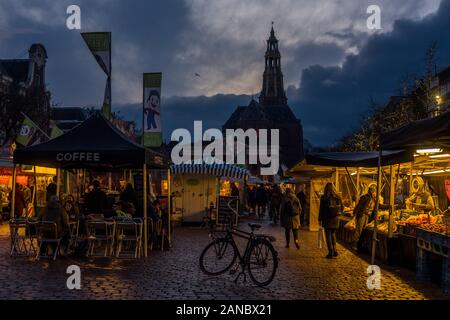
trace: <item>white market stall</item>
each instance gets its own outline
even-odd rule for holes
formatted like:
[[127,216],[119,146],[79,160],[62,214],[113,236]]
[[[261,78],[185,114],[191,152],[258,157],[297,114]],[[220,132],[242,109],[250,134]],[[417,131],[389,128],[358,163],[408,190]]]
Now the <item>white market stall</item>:
[[237,184],[242,198],[242,193],[244,182],[248,177],[248,173],[246,169],[236,165],[221,163],[207,163],[202,161],[188,164],[171,165],[173,206],[174,210],[174,219],[187,223],[201,223],[211,207],[216,207],[217,195],[229,195],[229,188],[232,183]]

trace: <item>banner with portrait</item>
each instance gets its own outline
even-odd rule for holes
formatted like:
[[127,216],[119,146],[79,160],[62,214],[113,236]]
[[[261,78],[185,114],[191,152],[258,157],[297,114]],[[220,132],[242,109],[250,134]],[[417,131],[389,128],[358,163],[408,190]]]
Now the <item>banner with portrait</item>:
[[157,147],[161,146],[162,142],[161,110],[161,87],[162,73],[145,73],[143,76],[143,145],[147,147]]

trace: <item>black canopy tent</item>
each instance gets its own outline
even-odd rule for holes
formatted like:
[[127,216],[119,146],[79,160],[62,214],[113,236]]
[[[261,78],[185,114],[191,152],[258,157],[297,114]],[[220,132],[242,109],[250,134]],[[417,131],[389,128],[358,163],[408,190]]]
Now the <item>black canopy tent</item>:
[[439,147],[445,149],[450,149],[450,110],[445,113],[433,118],[425,119],[413,122],[394,130],[385,133],[380,136],[380,147],[382,150],[403,149],[410,149],[422,147]]
[[[19,164],[50,167],[64,169],[71,169],[94,168],[98,170],[131,169],[143,169],[143,177],[147,177],[147,169],[169,169],[170,162],[164,155],[148,149],[131,141],[100,113],[96,112],[89,118],[65,134],[44,143],[15,150],[13,159],[14,165]],[[144,223],[144,252],[147,256],[147,179],[143,179],[144,203],[143,207]],[[13,195],[15,191],[15,180],[13,186]]]
[[[378,166],[378,162],[379,152],[325,152],[323,153],[314,153],[306,154],[305,157],[307,164],[334,167],[354,167],[373,168]],[[413,160],[413,156],[406,150],[395,150],[391,151],[383,151],[381,161],[383,166],[401,163],[411,161]]]
[[110,122],[101,113],[97,112],[85,121],[77,126],[69,132],[49,141],[39,144],[15,150],[14,155],[14,164],[36,165],[67,169],[85,168],[108,169],[131,168],[141,168],[145,162],[148,168],[157,169],[168,168],[170,163],[162,154],[156,152],[145,148],[131,141]]

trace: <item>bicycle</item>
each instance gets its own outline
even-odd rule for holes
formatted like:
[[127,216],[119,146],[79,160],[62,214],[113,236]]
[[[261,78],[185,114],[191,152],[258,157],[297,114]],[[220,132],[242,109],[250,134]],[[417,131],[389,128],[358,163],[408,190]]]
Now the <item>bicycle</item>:
[[[247,270],[251,279],[256,285],[261,287],[270,284],[274,278],[278,267],[278,254],[271,243],[276,240],[273,236],[261,234],[255,234],[254,231],[261,228],[260,224],[248,223],[249,227],[251,228],[251,232],[240,230],[232,226],[226,229],[226,233],[224,237],[214,237],[214,229],[211,230],[210,235],[214,240],[205,247],[199,258],[200,269],[206,274],[212,276],[216,276],[224,273],[231,269],[238,258],[241,271],[234,281],[236,283],[242,274],[244,277],[244,282],[246,282],[246,272]],[[248,240],[244,253],[240,252],[233,236],[243,238]],[[237,267],[236,270],[231,270],[230,274],[237,273]]]

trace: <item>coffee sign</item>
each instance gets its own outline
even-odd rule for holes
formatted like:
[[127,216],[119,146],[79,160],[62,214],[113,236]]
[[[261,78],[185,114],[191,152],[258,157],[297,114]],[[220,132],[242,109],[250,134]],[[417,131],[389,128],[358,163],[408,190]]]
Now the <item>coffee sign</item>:
[[68,152],[64,153],[58,153],[56,156],[56,160],[59,162],[76,162],[80,161],[95,162],[99,162],[100,160],[100,153],[98,152]]

